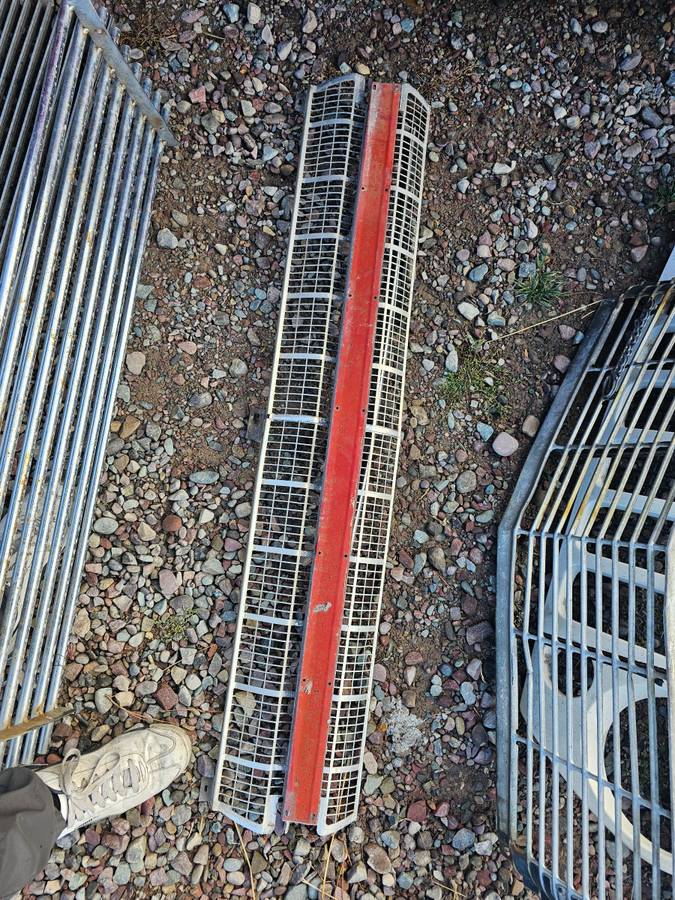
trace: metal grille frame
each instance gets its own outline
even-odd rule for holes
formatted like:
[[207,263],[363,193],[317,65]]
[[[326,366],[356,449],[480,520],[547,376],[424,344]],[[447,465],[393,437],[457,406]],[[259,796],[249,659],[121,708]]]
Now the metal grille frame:
[[[309,93],[269,407],[252,512],[252,521],[226,702],[220,754],[212,791],[212,807],[255,832],[267,833],[289,821],[310,821],[321,835],[334,832],[356,818],[369,713],[372,678],[400,439],[406,356],[430,107],[411,87],[376,86],[395,101],[391,130],[378,120],[381,159],[390,173],[378,180],[381,196],[370,196],[376,182],[363,181],[365,152],[371,138],[365,136],[366,91],[364,79],[351,75],[311,89]],[[335,619],[336,639],[327,663],[331,672],[317,685],[299,677],[310,628],[306,611],[316,599],[311,590],[316,567],[317,535],[326,525],[324,465],[336,436],[330,429],[342,405],[337,390],[331,403],[339,360],[351,359],[352,339],[341,335],[344,297],[356,298],[360,269],[354,257],[360,198],[363,202],[383,204],[381,223],[371,225],[382,233],[378,302],[373,318],[372,371],[363,403],[365,414],[354,473],[353,522],[347,531],[345,576],[344,607]],[[302,691],[313,691],[328,712],[327,731],[309,746],[306,727],[294,727]],[[317,144],[344,143],[337,172],[331,152],[329,167],[320,171],[321,194],[316,193]],[[347,491],[347,470],[339,467],[342,492]],[[349,96],[349,102],[325,100],[336,93]],[[333,241],[342,245],[342,257],[332,255]],[[334,514],[350,516],[341,501]],[[324,612],[332,605],[317,601],[317,611]],[[302,798],[289,786],[292,782],[302,787]],[[371,282],[367,257],[362,275]],[[310,277],[309,291],[301,279]]]
[[347,826],[357,816],[370,707],[371,693],[401,437],[407,351],[430,114],[429,106],[413,88],[405,84],[401,89],[374,350],[365,437],[343,615],[324,763],[317,832],[324,836]]
[[116,29],[106,30],[107,14],[96,10],[87,0],[63,0],[58,6],[50,1],[6,0],[0,6],[0,215],[0,571],[0,734],[0,765],[25,764],[47,749],[60,688],[100,476],[114,408],[162,150],[166,143],[174,143],[149,80],[140,85],[141,67],[127,65],[127,48],[118,49]]
[[234,649],[226,700],[220,753],[212,790],[212,806],[256,833],[269,833],[274,829],[284,787],[304,615],[318,515],[321,475],[326,448],[335,361],[337,356],[341,308],[346,288],[348,253],[365,112],[365,79],[351,74],[309,89],[296,191],[270,393],[253,504]]
[[675,284],[666,282],[602,306],[575,358],[534,443],[499,529],[497,600],[498,742],[498,807],[500,828],[508,838],[514,859],[529,886],[552,898],[672,897],[673,873],[674,706],[670,698],[675,682],[672,660],[674,645],[675,505]]

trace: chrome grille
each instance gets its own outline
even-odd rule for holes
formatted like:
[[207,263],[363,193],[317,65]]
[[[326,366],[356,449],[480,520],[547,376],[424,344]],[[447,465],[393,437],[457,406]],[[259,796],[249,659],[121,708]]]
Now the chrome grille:
[[672,282],[641,291],[601,310],[577,355],[534,444],[499,531],[498,606],[499,817],[517,863],[529,885],[550,897],[657,898],[672,896],[673,705],[668,698],[673,689],[675,520],[675,289]]
[[0,763],[31,762],[36,749],[45,752],[51,728],[33,729],[56,706],[123,358],[162,149],[171,138],[147,82],[139,85],[140,67],[128,67],[125,50],[120,51],[105,26],[106,17],[85,0],[65,0],[59,5],[13,1],[0,6],[0,47],[9,47],[0,79],[0,172],[2,179],[0,250],[0,635],[0,732],[17,735],[0,746]]

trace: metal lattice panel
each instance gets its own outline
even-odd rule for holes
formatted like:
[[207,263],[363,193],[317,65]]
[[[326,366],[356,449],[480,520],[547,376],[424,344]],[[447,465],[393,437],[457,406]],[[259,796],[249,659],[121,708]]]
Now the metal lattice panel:
[[538,436],[501,526],[498,569],[499,777],[500,825],[509,838],[516,861],[531,885],[551,897],[656,898],[673,896],[672,739],[675,712],[669,696],[675,685],[671,659],[674,647],[675,507],[675,288],[671,281],[599,312]]
[[[162,148],[171,138],[147,83],[139,85],[140,68],[130,69],[105,27],[106,18],[84,0],[64,0],[60,3],[7,1],[0,5],[0,47],[4,53],[0,81],[0,461],[0,730],[19,735],[0,747],[0,760],[9,765],[32,760],[39,736],[33,729],[56,705],[122,363]],[[49,727],[40,734],[39,751],[46,749]]]
[[429,107],[413,89],[403,85],[401,93],[379,303],[367,421],[346,594],[323,775],[321,808],[317,828],[320,834],[337,830],[356,817],[368,720],[383,583],[385,572],[400,440],[407,341],[414,277],[429,116]]
[[340,313],[346,285],[348,250],[365,110],[364,81],[360,76],[349,76],[325,83],[309,92],[270,397],[254,500],[233,659],[226,702],[220,755],[213,791],[213,806],[258,833],[273,830],[279,801],[283,793],[298,662],[318,511],[321,470],[325,455],[330,401],[339,336]]

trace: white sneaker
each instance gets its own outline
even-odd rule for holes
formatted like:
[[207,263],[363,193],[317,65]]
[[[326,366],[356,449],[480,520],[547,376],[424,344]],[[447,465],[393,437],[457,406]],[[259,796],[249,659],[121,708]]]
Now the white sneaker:
[[58,797],[66,825],[60,837],[101,819],[119,816],[162,791],[187,769],[192,755],[191,741],[186,732],[177,726],[158,724],[146,728],[130,730],[120,735],[98,750],[82,755],[77,749],[69,750],[61,763],[35,772]]

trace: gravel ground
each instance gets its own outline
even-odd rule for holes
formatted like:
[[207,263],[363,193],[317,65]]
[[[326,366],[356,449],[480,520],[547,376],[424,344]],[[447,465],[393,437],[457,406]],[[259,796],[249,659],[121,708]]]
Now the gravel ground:
[[[668,156],[673,137],[668,54],[673,45],[673,7],[666,3],[577,3],[406,2],[390,8],[375,2],[226,4],[119,1],[113,12],[145,67],[173,105],[171,123],[180,145],[164,162],[123,382],[98,503],[63,694],[76,713],[55,728],[52,761],[71,743],[94,746],[137,721],[179,722],[193,734],[196,764],[176,785],[123,818],[102,823],[64,841],[28,894],[70,897],[251,896],[251,871],[258,897],[316,898],[323,882],[326,897],[506,898],[526,895],[495,832],[494,570],[496,526],[527,450],[593,309],[582,308],[660,270],[669,246],[667,215],[675,184]],[[266,839],[238,833],[203,800],[217,750],[258,447],[247,435],[249,416],[266,401],[306,85],[351,69],[382,79],[409,80],[434,105],[410,349],[403,444],[360,820],[328,843],[301,826]],[[546,309],[523,301],[516,286],[543,251],[564,278],[565,295]],[[568,317],[515,334],[530,324],[571,309]]]

